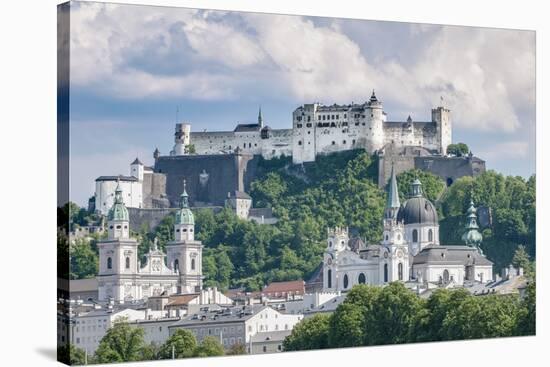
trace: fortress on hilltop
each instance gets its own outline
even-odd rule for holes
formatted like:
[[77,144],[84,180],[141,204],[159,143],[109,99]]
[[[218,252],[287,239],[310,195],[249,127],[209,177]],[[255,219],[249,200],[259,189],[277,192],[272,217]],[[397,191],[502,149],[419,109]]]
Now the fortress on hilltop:
[[305,104],[295,109],[292,115],[292,129],[273,129],[265,124],[260,109],[257,124],[239,124],[233,131],[191,132],[191,125],[184,123],[176,124],[175,145],[170,155],[186,155],[189,151],[189,146],[193,145],[195,153],[207,155],[234,152],[237,148],[252,155],[260,155],[266,159],[282,156],[291,156],[294,164],[313,162],[318,155],[361,148],[371,153],[382,150],[386,146],[390,144],[397,147],[414,146],[424,148],[432,154],[445,155],[447,147],[452,141],[450,110],[442,104],[431,111],[431,121],[415,121],[409,116],[406,121],[388,121],[381,102],[373,91],[369,100],[362,104],[334,105],[327,106],[319,103]]
[[251,198],[245,193],[250,192],[250,185],[258,177],[258,165],[262,158],[267,160],[279,157],[292,157],[292,164],[303,166],[307,170],[315,161],[318,156],[350,150],[363,149],[378,158],[378,187],[384,187],[389,180],[392,166],[397,174],[414,168],[430,172],[442,178],[448,186],[461,176],[477,176],[485,171],[485,162],[471,154],[459,157],[448,154],[447,149],[452,142],[451,111],[442,103],[431,110],[431,121],[415,121],[410,116],[404,121],[389,121],[381,103],[374,91],[368,100],[361,104],[352,103],[347,105],[304,104],[292,111],[292,129],[273,129],[266,124],[260,107],[256,123],[238,124],[233,131],[192,131],[190,122],[176,123],[173,149],[167,154],[163,154],[156,148],[153,154],[154,162],[153,166],[146,166],[137,158],[130,164],[130,175],[101,176],[96,179],[96,191],[90,206],[104,215],[113,204],[115,187],[120,185],[126,194],[123,199],[130,212],[135,226],[145,222],[156,223],[178,204],[182,180],[186,179],[190,205],[194,207],[206,207],[218,210],[224,206],[231,206],[241,217],[266,223],[273,220],[270,212],[263,208],[254,208]]

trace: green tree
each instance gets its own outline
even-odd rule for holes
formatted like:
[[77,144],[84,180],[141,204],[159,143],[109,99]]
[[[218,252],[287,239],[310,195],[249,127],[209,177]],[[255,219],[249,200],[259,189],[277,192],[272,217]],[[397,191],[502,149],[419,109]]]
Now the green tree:
[[98,263],[99,261],[97,253],[92,249],[92,245],[90,241],[86,239],[77,239],[69,245],[70,255],[70,275],[71,279],[80,279],[94,277],[97,275],[98,269]]
[[363,345],[365,334],[364,336],[365,313],[363,309],[351,303],[341,303],[330,319],[330,328],[328,340],[330,347],[350,347]]
[[183,329],[177,329],[166,341],[160,348],[159,353],[159,357],[162,359],[171,359],[174,352],[174,358],[187,358],[193,356],[197,347],[197,343],[196,339],[194,335],[191,331]]
[[530,272],[531,264],[529,256],[524,245],[519,245],[515,252],[513,257],[512,260],[512,264],[517,268],[522,267],[526,272]]
[[459,157],[468,155],[470,151],[469,147],[464,143],[459,143],[455,144],[452,144],[448,145],[447,150],[447,154],[449,154],[454,155]]
[[57,360],[63,363],[70,365],[84,365],[86,361],[85,351],[77,347],[72,344],[67,344],[57,348]]
[[449,310],[443,322],[442,331],[443,335],[449,340],[453,340],[485,338],[513,336],[517,329],[517,324],[520,308],[518,297],[516,296],[486,295],[488,296],[469,296],[462,301],[459,306],[453,309]]
[[283,343],[283,347],[285,351],[309,350],[316,349],[324,349],[329,347],[328,338],[330,323],[330,315],[318,313],[311,317],[304,319],[294,327],[290,335],[286,337]]
[[218,356],[224,355],[224,349],[220,342],[218,338],[210,336],[206,336],[202,341],[199,346],[195,349],[194,355],[197,357]]
[[423,302],[418,296],[409,290],[400,282],[394,282],[381,289],[371,313],[370,311],[366,316],[366,323],[365,327],[368,331],[368,338],[365,343],[369,345],[391,344],[404,343],[413,340],[412,331],[415,329],[419,314],[423,307]]
[[519,312],[517,329],[516,333],[519,335],[536,335],[536,282],[533,280],[528,283],[526,290],[526,294],[521,303],[521,309]]
[[140,361],[145,359],[144,352],[145,347],[144,338],[144,329],[130,326],[126,320],[120,320],[107,330],[107,332],[101,340],[95,354],[95,360],[99,363],[125,362],[136,361]]
[[423,194],[426,198],[434,203],[438,200],[445,189],[445,184],[442,179],[428,172],[416,169],[412,169],[401,173],[397,177],[399,194],[401,202],[403,202],[409,197],[411,184],[417,178],[421,181],[422,185]]

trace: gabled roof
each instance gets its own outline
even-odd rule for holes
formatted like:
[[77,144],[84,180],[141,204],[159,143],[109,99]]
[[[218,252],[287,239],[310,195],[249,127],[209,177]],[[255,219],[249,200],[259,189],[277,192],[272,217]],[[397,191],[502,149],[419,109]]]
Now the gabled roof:
[[493,265],[493,263],[484,256],[478,252],[477,248],[460,245],[449,245],[445,246],[435,245],[428,245],[413,258],[413,264],[422,264],[426,263],[431,264],[451,264],[474,265]]
[[263,294],[286,293],[303,294],[305,293],[305,282],[302,280],[295,280],[297,281],[274,282],[271,283],[260,292]]
[[184,294],[186,295],[181,295],[171,296],[166,306],[183,306],[187,305],[193,300],[199,296],[199,294]]

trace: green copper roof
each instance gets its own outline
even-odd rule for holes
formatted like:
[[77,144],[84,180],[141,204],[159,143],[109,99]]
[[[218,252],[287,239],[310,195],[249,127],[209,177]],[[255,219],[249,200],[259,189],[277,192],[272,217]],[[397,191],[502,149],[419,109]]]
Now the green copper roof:
[[386,208],[399,208],[400,206],[400,202],[399,198],[397,182],[394,170],[394,167],[392,163],[391,176],[388,192],[386,206]]
[[120,182],[117,182],[117,186],[115,190],[115,197],[113,205],[109,211],[108,216],[108,221],[129,221],[129,216],[128,211],[124,204],[122,197],[122,191],[120,187]]
[[482,234],[478,231],[479,227],[477,224],[476,207],[475,209],[473,201],[470,201],[470,206],[467,211],[468,215],[467,214],[468,219],[465,227],[466,231],[462,237],[462,240],[469,246],[474,246],[478,247],[482,240]]
[[192,212],[189,208],[188,195],[186,191],[186,182],[184,179],[184,186],[182,194],[180,196],[180,208],[176,214],[176,224],[194,225],[194,216]]

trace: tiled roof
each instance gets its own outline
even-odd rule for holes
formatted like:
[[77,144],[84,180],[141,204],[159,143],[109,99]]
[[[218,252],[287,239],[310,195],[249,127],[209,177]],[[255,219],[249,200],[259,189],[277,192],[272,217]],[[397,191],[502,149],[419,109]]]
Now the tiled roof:
[[259,131],[261,127],[260,126],[259,124],[238,124],[234,130],[234,132],[250,132]]
[[298,281],[275,282],[271,283],[260,292],[263,294],[287,293],[301,294],[305,294],[305,282],[302,280],[296,280]]
[[169,298],[169,302],[167,303],[167,307],[170,306],[177,306],[188,305],[191,301],[197,297],[198,297],[198,294],[187,294],[183,295],[172,296]]
[[280,330],[278,331],[261,332],[254,334],[251,338],[251,342],[254,343],[259,343],[269,341],[283,341],[286,337],[290,335],[292,331],[290,330]]

